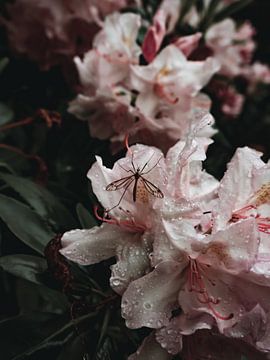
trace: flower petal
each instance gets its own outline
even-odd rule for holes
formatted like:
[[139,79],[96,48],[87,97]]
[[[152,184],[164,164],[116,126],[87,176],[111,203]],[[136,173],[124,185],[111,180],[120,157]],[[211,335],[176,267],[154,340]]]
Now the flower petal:
[[223,269],[233,273],[238,274],[250,270],[256,260],[260,239],[256,221],[253,217],[230,225],[224,230],[219,231],[208,237],[208,241],[201,251],[201,255],[197,259],[202,263],[210,265],[216,268]]
[[246,206],[249,198],[253,193],[252,184],[252,174],[254,170],[264,166],[264,162],[260,159],[261,153],[246,147],[244,148],[239,148],[228,165],[228,169],[220,183],[219,193],[218,191],[219,201],[214,216],[214,231],[224,228],[232,217],[233,212],[240,209],[244,206]]
[[150,270],[150,262],[149,258],[150,250],[150,246],[147,242],[142,240],[140,234],[138,234],[132,237],[131,241],[128,240],[117,247],[116,251],[117,263],[111,266],[112,274],[110,280],[111,287],[119,294],[123,294],[130,282],[143,276]]
[[200,329],[211,329],[213,325],[213,318],[206,314],[202,314],[197,316],[193,318],[189,318],[183,314],[180,315],[170,321],[169,325],[160,329],[156,331],[156,337],[157,341],[161,344],[162,348],[166,349],[169,353],[175,355],[179,353],[182,349],[182,335],[190,335]]
[[141,278],[132,282],[127,289],[122,298],[122,315],[126,320],[126,325],[130,328],[138,328],[144,326],[152,328],[159,328],[169,323],[172,311],[176,306],[177,295],[181,285],[181,277],[180,275],[183,269],[182,265],[172,261],[168,261],[159,264],[152,272]]

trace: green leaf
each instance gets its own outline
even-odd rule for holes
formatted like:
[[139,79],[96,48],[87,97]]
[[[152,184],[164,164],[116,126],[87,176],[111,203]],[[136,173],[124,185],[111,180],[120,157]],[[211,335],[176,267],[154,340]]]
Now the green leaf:
[[186,0],[182,1],[181,5],[181,9],[179,21],[181,23],[182,21],[194,5],[196,4],[197,0]]
[[30,180],[17,176],[5,173],[0,173],[0,178],[4,181],[18,193],[24,200],[28,202],[35,211],[42,217],[46,219],[57,231],[70,229],[77,226],[76,222],[70,213],[53,194],[46,189],[35,183]]
[[[0,103],[0,126],[5,124],[9,122],[13,119],[14,115],[14,113],[12,109],[5,104],[1,102]],[[1,67],[1,62],[0,64],[0,69]],[[1,68],[0,70],[1,72]]]
[[0,331],[1,335],[0,339],[1,355],[1,359],[10,360],[20,356],[20,354],[27,352],[32,348],[37,346],[47,337],[62,327],[66,320],[63,316],[53,314],[37,313],[30,314],[22,314],[12,318],[4,320],[0,322]]
[[76,338],[71,341],[68,342],[63,349],[57,359],[58,360],[68,360],[83,359],[83,357],[85,354],[84,343],[83,345],[82,340],[81,338],[77,336]]
[[47,269],[47,264],[45,259],[35,256],[29,255],[25,255],[10,255],[4,256],[0,258],[0,266],[6,271],[13,275],[24,279],[37,284],[41,284],[40,283],[38,276]]
[[235,13],[239,11],[250,4],[254,0],[243,0],[233,3],[220,11],[220,12],[217,13],[214,19],[215,22],[219,22],[230,16]]
[[43,254],[46,244],[56,235],[39,215],[33,211],[27,206],[16,200],[10,197],[4,195],[0,195],[0,217],[6,224],[11,231],[21,240],[27,245],[41,254]]
[[[67,323],[63,324],[63,316],[56,318],[58,321],[58,326],[62,319],[62,327],[58,327],[56,331],[48,333],[50,336],[44,337],[37,342],[32,346],[33,342],[29,342],[29,343],[25,350],[16,356],[11,358],[13,360],[20,360],[25,359],[25,357],[29,356],[34,354],[41,349],[45,349],[52,345],[57,345],[61,344],[62,345],[68,341],[73,334],[76,329],[76,325],[87,320],[92,322],[92,326],[94,326],[93,322],[97,313],[90,313]],[[1,345],[1,338],[0,340],[0,347]],[[36,359],[36,357],[31,359]],[[1,326],[0,331],[1,333]]]
[[0,74],[8,64],[9,63],[9,59],[6,57],[5,57],[1,59],[0,62]]
[[62,314],[68,311],[70,307],[64,294],[58,291],[51,289],[46,286],[37,284],[18,278],[16,282],[16,295],[18,306],[20,309],[20,313],[40,312],[47,313]]
[[76,211],[81,225],[83,229],[89,229],[97,225],[97,221],[95,219],[85,207],[80,203],[78,203],[76,207]]

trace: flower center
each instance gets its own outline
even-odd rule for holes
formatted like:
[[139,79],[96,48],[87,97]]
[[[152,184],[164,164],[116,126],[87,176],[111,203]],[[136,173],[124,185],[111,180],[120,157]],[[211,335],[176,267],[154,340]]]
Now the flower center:
[[215,299],[212,295],[211,297],[206,287],[205,278],[209,282],[211,286],[216,286],[215,282],[208,278],[204,275],[202,275],[202,269],[195,259],[190,259],[189,263],[188,276],[188,283],[189,291],[196,293],[197,299],[201,304],[206,304],[213,314],[216,317],[221,320],[229,320],[233,318],[233,314],[229,314],[228,316],[224,316],[219,313],[213,306],[220,304],[220,299]]
[[171,70],[168,67],[164,66],[158,73],[156,77],[156,80],[154,86],[154,90],[155,94],[161,98],[165,99],[168,103],[172,104],[176,104],[179,100],[179,98],[172,92],[168,91],[164,85],[162,83],[162,79],[170,74]]

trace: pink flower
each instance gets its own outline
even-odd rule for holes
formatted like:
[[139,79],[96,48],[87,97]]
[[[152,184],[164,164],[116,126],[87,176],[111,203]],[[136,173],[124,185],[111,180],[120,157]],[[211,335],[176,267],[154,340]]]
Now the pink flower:
[[180,15],[180,11],[181,3],[179,0],[163,0],[159,8],[165,15],[166,22],[165,20],[166,28],[166,33],[170,33],[174,30]]
[[130,13],[123,14],[115,13],[106,17],[103,29],[96,36],[93,43],[94,49],[85,54],[83,60],[77,57],[74,59],[77,66],[81,82],[84,87],[96,87],[101,88],[112,85],[115,85],[125,80],[129,73],[129,68],[130,64],[138,62],[138,58],[140,54],[140,49],[136,42],[137,35],[140,25],[140,16]]
[[[268,324],[269,310],[268,299],[270,295],[268,275],[269,269],[268,263],[269,255],[268,245],[270,233],[267,214],[256,213],[256,208],[266,211],[268,198],[268,166],[259,160],[259,154],[251,150],[239,150],[220,186],[218,202],[213,196],[207,196],[199,191],[197,197],[193,195],[189,205],[184,198],[186,192],[171,192],[180,198],[174,202],[179,206],[171,206],[169,185],[175,184],[179,190],[179,179],[186,180],[187,168],[180,178],[178,166],[176,174],[169,170],[173,177],[168,177],[167,195],[161,209],[161,223],[154,236],[152,260],[153,270],[145,276],[130,283],[122,298],[122,314],[128,326],[134,328],[145,326],[156,329],[170,326],[172,312],[179,306],[188,318],[193,318],[201,314],[207,314],[211,317],[221,333],[231,336],[233,329],[238,325],[238,337],[247,337],[252,345],[263,351],[269,351],[269,327],[265,326],[266,318]],[[256,306],[260,306],[263,312],[259,313],[261,324],[258,330],[259,335],[251,340],[241,321],[245,316],[247,320],[254,314],[250,311]],[[201,159],[202,150],[192,151],[195,139],[191,138],[181,152],[179,158],[183,164],[188,164],[191,155]],[[214,213],[213,226],[209,223],[203,231],[204,218],[209,211]],[[192,177],[188,182],[184,181],[187,187],[193,185]],[[174,159],[168,155],[166,161]],[[131,300],[136,303],[136,310]],[[190,163],[189,170],[194,167]],[[202,211],[208,207],[208,211]],[[177,179],[176,183],[171,181]]]
[[258,84],[270,84],[270,70],[269,66],[260,63],[260,62],[256,62],[250,66],[246,66],[243,70],[242,74],[248,81],[248,91],[249,93],[253,93],[255,91]]
[[166,20],[164,12],[160,9],[155,15],[153,20],[153,24],[148,30],[145,36],[144,41],[142,47],[142,51],[145,58],[148,62],[151,62],[154,58],[159,50],[163,40],[166,34]]
[[112,142],[121,142],[121,148],[125,135],[133,128],[137,114],[134,108],[132,108],[130,104],[131,100],[131,93],[126,90],[126,89],[119,86],[109,87],[102,90],[97,89],[95,96],[89,96],[81,94],[69,104],[69,112],[73,113],[79,119],[88,121],[90,118],[89,125],[91,136],[104,140],[110,138]]
[[238,149],[238,150],[228,166],[228,169],[223,178],[220,185],[219,196],[217,207],[214,212],[213,223],[214,229],[224,229],[232,222],[236,223],[244,219],[252,219],[256,221],[257,226],[259,233],[259,246],[257,258],[251,271],[252,277],[256,282],[268,284],[268,277],[270,273],[270,268],[268,264],[268,259],[270,254],[268,244],[270,233],[270,207],[269,203],[270,195],[270,165],[263,162],[260,158],[262,154],[254,150],[247,148]]
[[79,3],[73,0],[60,1],[47,0],[18,0],[12,4],[7,5],[9,20],[3,20],[7,30],[9,42],[13,50],[20,55],[25,55],[30,59],[38,63],[42,69],[46,70],[52,66],[70,61],[76,55],[81,55],[91,47],[93,37],[98,30],[96,22],[96,17],[105,15],[126,5],[126,1],[122,0],[118,1],[104,0],[106,1],[81,0]]
[[178,38],[173,44],[182,51],[185,56],[188,57],[198,46],[200,40],[202,36],[202,33],[198,32],[194,34],[193,35],[185,36]]
[[244,23],[237,31],[235,22],[231,19],[227,19],[214,25],[206,32],[206,45],[213,51],[213,55],[221,65],[220,73],[226,76],[231,77],[237,76],[241,74],[243,65],[249,63],[253,54],[255,48],[255,44],[251,37],[254,35],[253,29],[249,23]]
[[89,171],[88,176],[91,180],[93,189],[105,209],[109,209],[110,218],[104,218],[104,223],[89,230],[75,230],[65,233],[62,238],[62,254],[69,259],[82,265],[93,264],[112,257],[116,257],[117,263],[111,267],[112,273],[110,281],[113,289],[120,294],[124,292],[130,281],[142,276],[150,270],[150,263],[149,256],[151,249],[151,229],[155,220],[153,213],[153,202],[163,200],[152,197],[145,189],[139,180],[138,187],[137,202],[133,202],[133,186],[116,191],[106,191],[106,186],[112,182],[129,176],[132,168],[132,163],[137,167],[144,168],[145,178],[161,188],[164,186],[165,177],[163,156],[158,149],[141,145],[137,145],[130,148],[126,157],[115,163],[113,169],[109,169],[102,165],[102,160],[98,157],[96,162]]
[[245,100],[244,95],[238,93],[236,89],[232,86],[225,82],[214,79],[211,83],[209,87],[210,91],[214,96],[220,103],[221,111],[229,117],[233,118],[239,116],[242,111]]
[[141,111],[147,115],[151,114],[161,100],[171,105],[178,105],[185,102],[185,99],[196,96],[201,88],[206,85],[209,80],[219,68],[215,61],[210,58],[202,62],[188,61],[181,51],[175,45],[170,45],[164,49],[155,59],[152,63],[147,66],[142,66],[136,65],[132,66],[132,70],[131,87],[140,92],[136,104]]
[[[91,134],[101,139],[110,138],[115,152],[121,148],[125,135],[129,133],[131,142],[142,142],[152,145],[157,145],[165,152],[181,138],[185,138],[194,119],[200,120],[209,110],[211,103],[207,96],[199,93],[200,90],[218,68],[217,64],[210,58],[203,62],[188,61],[182,53],[173,45],[166,47],[149,66],[130,65],[138,60],[139,49],[136,44],[134,34],[138,29],[138,17],[132,14],[116,15],[109,17],[117,24],[116,17],[122,19],[122,26],[118,32],[122,37],[124,33],[132,34],[133,40],[120,61],[117,51],[113,50],[118,46],[120,52],[124,53],[125,44],[119,45],[120,39],[109,53],[109,37],[111,21],[105,22],[104,30],[96,37],[95,42],[97,48],[87,53],[82,62],[79,58],[75,59],[83,88],[83,94],[79,95],[70,105],[69,110],[79,118],[89,121]],[[207,136],[212,136],[216,131],[209,129]],[[123,31],[127,26],[127,32]]]
[[261,353],[246,343],[241,339],[232,339],[218,333],[213,324],[210,317],[203,315],[193,318],[188,318],[181,314],[180,316],[172,318],[170,325],[150,334],[149,336],[145,338],[142,344],[137,351],[128,358],[128,360],[169,360],[173,358],[173,354],[180,353],[182,359],[204,359],[227,360],[229,359],[242,360],[244,355],[249,359],[258,360],[262,360],[266,359],[265,354]]
[[[145,178],[160,189],[166,196],[171,191],[167,184],[167,176],[173,170],[165,164],[163,155],[157,148],[141,145],[135,145],[129,149],[125,158],[121,159],[115,163],[113,169],[108,169],[102,165],[102,160],[98,157],[96,162],[89,171],[88,176],[91,181],[94,192],[105,209],[109,209],[110,219],[104,219],[105,223],[101,226],[88,230],[76,230],[65,233],[62,239],[63,248],[60,252],[71,260],[83,265],[92,264],[113,256],[117,256],[117,263],[112,268],[111,286],[119,293],[123,293],[129,282],[149,271],[150,261],[149,257],[152,247],[152,232],[156,226],[157,216],[163,200],[153,196],[144,188],[143,183],[138,182],[138,198],[134,203],[134,183],[127,188],[123,187],[117,191],[107,191],[106,186],[112,182],[132,175],[133,163],[135,167],[144,168]],[[208,123],[210,119],[205,119],[204,123]],[[173,162],[177,163],[178,159],[174,158]],[[203,176],[201,181],[205,181]],[[209,191],[213,191],[213,186]],[[124,276],[120,275],[125,272]]]

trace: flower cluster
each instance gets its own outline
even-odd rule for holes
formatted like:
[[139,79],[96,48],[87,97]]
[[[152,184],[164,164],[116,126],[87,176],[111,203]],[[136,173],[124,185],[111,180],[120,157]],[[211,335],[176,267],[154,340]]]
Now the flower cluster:
[[[34,355],[54,342],[66,342],[56,357],[65,358],[70,349],[83,358],[101,357],[113,350],[119,340],[120,322],[127,324],[123,331],[145,329],[136,333],[137,350],[128,350],[124,343],[123,355],[130,360],[214,359],[258,360],[270,357],[270,162],[270,148],[267,142],[269,127],[269,100],[270,68],[256,60],[256,30],[249,21],[238,22],[229,15],[248,4],[249,0],[15,0],[2,5],[0,20],[9,47],[3,52],[0,67],[3,83],[9,94],[0,100],[1,148],[22,157],[22,162],[13,157],[9,165],[8,154],[1,155],[1,195],[0,218],[12,248],[14,236],[46,258],[47,262],[39,256],[26,255],[0,260],[0,266],[16,276],[21,272],[26,280],[62,290],[68,302],[59,310],[56,295],[51,296],[56,304],[52,312],[46,307],[42,323],[56,319],[58,329],[33,346],[27,342],[19,351]],[[26,66],[26,73],[14,83],[9,78],[18,63],[18,73]],[[58,320],[69,310],[72,320],[59,330]],[[23,176],[32,177],[37,168],[32,160],[39,164],[37,180],[43,179],[41,187]],[[31,70],[24,57],[38,65],[34,72],[37,76],[32,85]],[[91,186],[73,186],[83,183],[80,175],[87,170]],[[86,212],[96,198],[99,203],[93,210],[96,220]],[[18,119],[21,114],[31,112],[32,107],[38,107],[36,115]],[[86,346],[89,336],[97,342],[93,348]],[[45,120],[53,135],[49,135],[40,121]],[[119,310],[112,317],[108,311],[118,304]],[[41,79],[41,100],[35,92]],[[91,201],[82,200],[89,189]],[[102,275],[94,270],[109,267]],[[64,125],[54,131],[52,123]],[[92,156],[90,168],[88,156],[89,148]],[[14,220],[14,213],[18,214],[19,221]],[[67,185],[67,191],[62,191],[63,184]],[[62,293],[58,303],[64,302]],[[8,245],[3,253],[11,251]]]
[[1,19],[6,27],[9,43],[13,50],[20,55],[25,55],[31,60],[36,62],[44,69],[48,69],[54,65],[60,64],[67,61],[67,59],[72,59],[75,55],[82,54],[91,47],[93,37],[98,31],[102,24],[102,20],[106,15],[127,5],[126,0],[104,0],[100,1],[92,0],[84,0],[80,1],[68,0],[61,0],[57,1],[51,0],[17,0],[14,3],[7,6],[8,19]]
[[[116,255],[116,264],[112,266],[111,287],[122,296],[122,314],[129,328],[149,327],[154,331],[137,352],[130,359],[170,358],[170,354],[177,354],[183,350],[183,340],[187,337],[199,336],[196,330],[204,330],[229,339],[240,339],[260,351],[269,351],[269,265],[270,253],[268,244],[270,239],[270,165],[262,162],[260,152],[247,148],[238,149],[229,165],[223,179],[219,182],[202,169],[202,162],[206,157],[205,152],[211,140],[196,135],[211,126],[211,117],[207,115],[190,130],[186,140],[177,142],[168,152],[166,157],[156,148],[138,144],[129,148],[126,157],[117,161],[112,170],[104,167],[99,157],[88,173],[95,193],[108,214],[101,226],[86,230],[77,230],[65,233],[62,239],[63,248],[60,252],[69,259],[83,265],[89,265]],[[154,188],[159,189],[165,198],[155,197]],[[136,172],[141,176],[135,184]],[[115,184],[112,190],[107,184]],[[207,349],[207,354],[211,354],[211,349]],[[137,196],[134,202],[134,191]]]
[[[115,13],[107,17],[103,28],[96,36],[93,43],[93,49],[86,54],[83,60],[76,58],[75,62],[78,69],[83,90],[81,94],[70,104],[69,111],[81,119],[89,121],[91,135],[103,139],[109,138],[116,148],[123,143],[124,136],[129,133],[131,142],[137,141],[158,146],[165,151],[180,138],[184,138],[188,130],[190,122],[199,111],[204,114],[208,112],[210,107],[210,100],[204,95],[199,92],[220,67],[214,59],[209,58],[204,61],[189,61],[185,55],[194,45],[194,39],[168,45],[160,53],[154,55],[158,48],[166,31],[165,27],[166,19],[164,10],[160,9],[154,21],[154,25],[149,30],[142,48],[135,42],[142,22],[140,16],[130,13],[121,14]],[[144,49],[145,58],[152,59],[148,65],[142,65],[139,58]],[[210,130],[209,137],[214,133]]]

